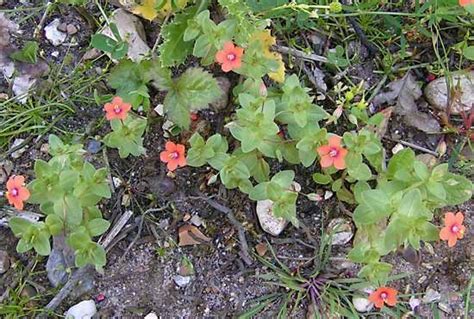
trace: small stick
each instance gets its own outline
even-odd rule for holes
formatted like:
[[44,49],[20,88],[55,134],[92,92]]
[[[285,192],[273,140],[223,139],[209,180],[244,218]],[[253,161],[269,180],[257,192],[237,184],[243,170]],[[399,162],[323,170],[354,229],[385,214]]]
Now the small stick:
[[410,147],[417,150],[433,155],[437,157],[440,155],[436,152],[421,146],[408,142],[400,140],[394,140],[390,139],[391,141],[399,143],[405,146]]
[[47,17],[49,13],[51,7],[53,3],[49,1],[46,4],[45,12],[44,12],[42,17],[39,23],[35,29],[33,35],[34,38],[39,38],[40,33],[45,23]]
[[[366,35],[359,24],[355,19],[355,18],[351,16],[347,16],[346,18],[352,26],[356,34],[360,40],[362,44],[363,45],[368,49],[370,57],[374,57],[378,52],[379,54],[379,49],[373,44],[369,41]],[[348,5],[348,1],[346,0],[341,0],[342,4],[347,5]]]
[[167,14],[160,28],[160,30],[158,34],[152,49],[151,51],[152,55],[153,55],[156,50],[161,39],[162,32],[162,28],[165,26],[168,21],[170,17],[170,14]]
[[314,54],[308,54],[300,50],[298,50],[293,48],[285,47],[287,46],[276,45],[274,47],[276,51],[284,54],[288,54],[300,59],[319,62],[326,63],[329,61],[326,57]]
[[200,196],[194,197],[194,196],[190,198],[205,200],[204,201],[212,207],[221,212],[225,214],[231,223],[238,231],[239,240],[241,251],[240,255],[242,259],[247,265],[251,265],[253,263],[251,258],[249,254],[249,247],[245,235],[245,229],[241,224],[236,218],[231,209],[211,199],[206,197]]

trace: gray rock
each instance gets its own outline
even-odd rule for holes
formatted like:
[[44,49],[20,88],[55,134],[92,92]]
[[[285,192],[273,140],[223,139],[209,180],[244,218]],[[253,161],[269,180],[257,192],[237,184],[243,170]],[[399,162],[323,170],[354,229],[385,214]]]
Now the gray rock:
[[3,250],[0,250],[0,274],[7,272],[10,267],[10,260],[9,256],[7,252]]
[[94,140],[90,140],[87,145],[87,151],[92,154],[94,154],[98,153],[101,149],[101,142]]
[[5,183],[8,179],[13,169],[13,164],[11,161],[7,160],[3,160],[1,161],[0,162],[0,183]]
[[[450,110],[451,114],[459,114],[463,111],[468,112],[474,104],[474,70],[469,73],[465,74],[460,73],[454,74],[452,84],[456,87],[459,83],[460,95],[458,99],[454,100]],[[430,82],[424,90],[424,94],[426,99],[432,107],[442,111],[446,111],[448,102],[448,91],[445,77],[442,77]]]
[[60,20],[56,18],[44,28],[45,34],[45,36],[50,43],[54,46],[58,46],[62,44],[66,40],[67,34],[63,32],[60,31],[59,28],[61,24]]
[[220,97],[214,102],[210,104],[210,107],[217,111],[225,109],[228,105],[229,93],[231,85],[230,81],[225,77],[217,77],[216,79],[220,88],[222,93]]
[[256,209],[258,218],[261,226],[264,231],[274,236],[277,236],[284,230],[288,223],[288,221],[282,218],[278,218],[273,215],[273,201],[269,200],[262,200],[257,202]]
[[68,278],[68,274],[67,269],[74,266],[74,252],[65,242],[64,236],[55,236],[53,239],[53,248],[48,258],[46,265],[47,276],[52,286],[56,287],[66,282]]
[[441,294],[437,291],[431,288],[428,288],[425,293],[425,295],[422,300],[424,304],[425,303],[429,303],[436,302],[440,301],[441,297]]
[[65,315],[67,319],[91,319],[97,312],[96,306],[94,301],[92,300],[85,300],[73,306],[67,311]]

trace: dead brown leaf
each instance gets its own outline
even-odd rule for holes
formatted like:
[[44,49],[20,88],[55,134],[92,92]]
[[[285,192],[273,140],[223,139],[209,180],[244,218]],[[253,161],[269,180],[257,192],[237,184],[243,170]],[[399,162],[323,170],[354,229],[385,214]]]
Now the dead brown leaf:
[[211,238],[210,238],[206,236],[196,227],[192,225],[185,225],[181,227],[180,226],[178,234],[179,238],[179,242],[178,245],[181,246],[197,245],[205,243],[211,241]]
[[264,243],[260,243],[255,246],[255,249],[259,256],[263,257],[266,253],[268,249],[266,244]]
[[409,126],[415,127],[419,130],[429,133],[438,132],[440,131],[440,125],[436,119],[432,116],[430,114],[419,111],[418,107],[417,100],[421,98],[422,94],[421,88],[412,73],[408,72],[403,78],[394,81],[388,84],[384,90],[375,96],[372,102],[374,106],[380,106],[385,104],[394,105],[393,112],[403,117],[403,121]]

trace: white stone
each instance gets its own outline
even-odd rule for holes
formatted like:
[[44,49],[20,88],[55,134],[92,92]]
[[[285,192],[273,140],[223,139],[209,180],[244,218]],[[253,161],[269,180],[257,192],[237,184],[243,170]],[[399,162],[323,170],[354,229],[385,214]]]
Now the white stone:
[[[117,9],[112,14],[110,22],[115,24],[122,39],[128,42],[129,46],[127,56],[133,61],[139,61],[151,50],[145,41],[145,32],[142,24],[139,18],[129,13],[122,9]],[[115,39],[115,37],[108,26],[99,33]]]
[[404,146],[402,144],[398,143],[392,148],[392,154],[395,154],[399,152],[404,149]]
[[155,312],[152,312],[148,314],[143,318],[146,319],[158,319],[158,317]]
[[92,300],[85,300],[73,306],[67,311],[65,315],[67,319],[91,319],[97,312],[96,306],[94,301]]
[[160,116],[164,116],[164,108],[163,104],[158,104],[154,109],[155,112]]
[[191,276],[185,276],[177,275],[173,277],[174,282],[180,287],[186,287],[191,281]]
[[[15,151],[11,154],[11,156],[13,159],[17,159],[25,152],[26,148],[26,146],[23,147]],[[11,149],[12,149],[22,144],[25,140],[26,139],[18,138],[17,139],[16,138],[12,144]]]
[[48,40],[53,46],[58,46],[62,44],[66,40],[67,34],[58,30],[58,26],[61,24],[60,20],[56,18],[44,28],[45,34],[45,36]]
[[371,311],[374,305],[374,304],[367,299],[368,298],[358,297],[353,297],[352,301],[355,309],[359,312],[363,313]]
[[332,233],[331,244],[334,245],[343,245],[349,242],[352,238],[354,234],[353,231],[352,224],[349,220],[342,218],[336,218],[331,220],[328,226],[329,233]]
[[262,200],[257,202],[256,209],[258,218],[261,226],[264,231],[274,236],[277,236],[284,230],[288,223],[288,221],[282,218],[278,218],[273,215],[273,201],[269,200]]
[[[460,91],[459,98],[454,100],[450,110],[451,114],[460,114],[463,110],[468,113],[474,103],[474,71],[467,73],[457,73],[452,76],[452,85],[456,88],[459,84]],[[442,111],[447,111],[448,91],[445,77],[441,77],[429,83],[424,91],[425,98],[431,106]]]

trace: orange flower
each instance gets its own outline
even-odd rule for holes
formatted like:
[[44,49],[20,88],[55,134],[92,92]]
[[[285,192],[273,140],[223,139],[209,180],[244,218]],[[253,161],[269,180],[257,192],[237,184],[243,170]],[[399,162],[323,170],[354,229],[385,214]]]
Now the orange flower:
[[114,97],[111,103],[106,103],[104,106],[104,111],[106,112],[106,116],[107,120],[111,120],[116,119],[125,120],[131,108],[131,104],[124,102],[122,98],[117,96],[118,97]]
[[463,7],[470,5],[474,5],[474,0],[459,0],[459,5]]
[[398,291],[395,289],[388,287],[380,287],[375,291],[371,293],[368,299],[373,303],[375,304],[375,307],[379,308],[379,309],[383,307],[384,303],[390,306],[395,306],[397,302],[397,295]]
[[6,186],[7,188],[6,196],[8,200],[9,204],[13,205],[17,210],[23,210],[24,204],[23,202],[27,200],[30,196],[30,192],[25,186],[25,178],[20,175],[16,176],[11,176],[7,182]]
[[346,169],[345,156],[347,155],[348,151],[341,146],[341,137],[337,136],[331,136],[328,141],[328,144],[322,146],[317,149],[317,151],[321,158],[320,162],[321,168],[327,168],[333,165],[338,169]]
[[168,141],[165,146],[165,150],[160,153],[160,161],[167,163],[167,167],[169,171],[175,171],[178,166],[182,167],[186,166],[185,150],[185,146],[180,144],[176,144],[172,142]]
[[444,222],[446,226],[440,230],[440,239],[448,241],[448,246],[453,247],[456,243],[458,239],[462,239],[465,232],[465,228],[462,224],[464,220],[464,216],[461,212],[457,212],[455,216],[453,212],[449,212],[445,214]]
[[226,42],[223,49],[217,52],[215,58],[217,63],[221,64],[221,67],[224,72],[228,72],[235,69],[239,68],[241,65],[241,60],[243,53],[243,48],[237,47],[231,42]]

